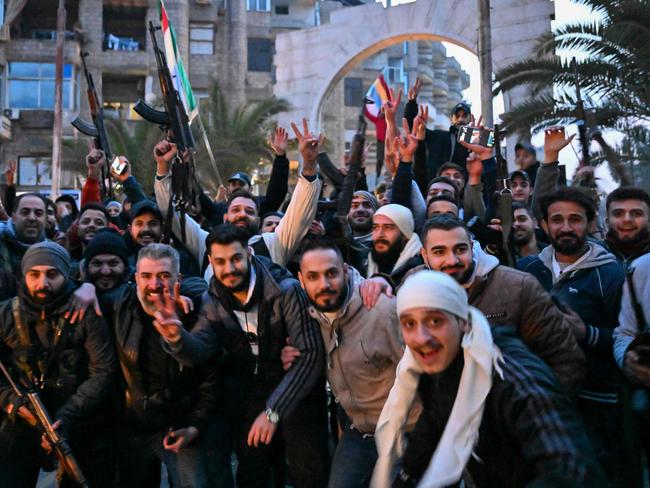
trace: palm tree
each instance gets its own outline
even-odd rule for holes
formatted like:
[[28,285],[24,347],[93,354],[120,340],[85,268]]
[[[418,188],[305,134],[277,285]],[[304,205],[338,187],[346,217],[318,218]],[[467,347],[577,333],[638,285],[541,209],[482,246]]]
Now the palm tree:
[[[648,139],[650,131],[650,85],[647,80],[650,76],[650,12],[646,0],[574,0],[578,3],[590,7],[600,20],[584,19],[556,28],[553,32],[539,37],[533,57],[508,66],[496,73],[495,94],[525,85],[531,88],[532,97],[502,115],[504,126],[519,132],[528,132],[548,125],[572,123],[576,117],[575,107],[576,103],[575,79],[572,67],[557,55],[558,51],[578,51],[577,69],[588,114],[588,126],[601,130],[615,129],[625,134],[627,142],[632,147]],[[627,156],[634,158],[642,155],[642,150],[627,151]]]
[[[271,97],[255,103],[245,104],[234,109],[228,107],[223,94],[217,85],[213,85],[205,112],[200,115],[221,176],[226,177],[236,171],[251,171],[262,162],[270,163],[272,154],[266,140],[272,125],[271,117],[289,108],[288,102]],[[153,176],[155,172],[155,163],[152,156],[154,147],[162,137],[162,133],[157,126],[144,120],[126,122],[120,119],[106,119],[106,126],[113,153],[125,155],[131,163],[131,171],[141,185],[146,194],[153,194]],[[201,183],[204,188],[216,192],[218,187],[215,172],[210,163],[208,154],[194,122],[193,130],[197,143],[197,153],[194,159]],[[64,145],[64,167],[85,173],[84,162],[88,147],[87,141],[67,141]]]
[[[211,89],[206,111],[201,115],[208,139],[222,177],[227,177],[235,171],[253,171],[261,162],[268,163],[272,162],[273,155],[267,143],[267,138],[272,128],[272,116],[289,109],[288,102],[272,97],[253,103],[245,104],[234,108],[228,106],[224,94],[216,83]],[[197,161],[197,171],[206,178],[201,181],[212,190],[216,190],[217,186],[212,167],[208,164],[208,157],[201,139],[199,137],[199,151]]]

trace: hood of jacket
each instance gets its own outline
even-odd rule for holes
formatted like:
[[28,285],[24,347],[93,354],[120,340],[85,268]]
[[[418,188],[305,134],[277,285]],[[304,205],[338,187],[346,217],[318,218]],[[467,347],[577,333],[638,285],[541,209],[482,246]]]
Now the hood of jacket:
[[[600,245],[589,241],[586,256],[580,262],[576,264],[573,270],[577,270],[594,268],[605,264],[616,263],[616,257]],[[553,246],[549,245],[541,251],[538,257],[543,264],[550,270],[553,271],[552,261],[553,261],[554,250]]]

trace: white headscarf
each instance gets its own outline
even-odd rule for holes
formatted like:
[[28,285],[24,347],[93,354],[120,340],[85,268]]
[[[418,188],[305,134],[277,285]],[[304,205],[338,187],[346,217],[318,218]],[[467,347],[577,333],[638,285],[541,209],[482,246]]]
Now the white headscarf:
[[[503,360],[499,349],[493,342],[489,325],[484,315],[478,310],[468,305],[466,292],[454,279],[443,273],[425,270],[417,273],[408,278],[399,290],[397,296],[397,314],[409,309],[423,307],[445,311],[469,322],[472,328],[464,336],[461,343],[464,356],[464,365],[456,397],[446,426],[427,469],[419,483],[419,488],[434,488],[447,486],[459,480],[477,441],[486,398],[492,386],[493,367],[502,376],[498,363]],[[370,488],[384,488],[392,483],[391,475],[395,460],[403,453],[402,432],[417,392],[417,387],[422,370],[408,346],[396,370],[396,378],[378,421],[375,434],[378,456]]]

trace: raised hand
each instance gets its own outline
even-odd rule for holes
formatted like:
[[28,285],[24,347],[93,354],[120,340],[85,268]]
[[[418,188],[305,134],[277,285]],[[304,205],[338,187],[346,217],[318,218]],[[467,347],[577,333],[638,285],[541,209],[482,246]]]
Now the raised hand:
[[417,77],[414,84],[408,89],[408,100],[411,101],[416,101],[419,91],[421,87],[422,83],[421,78]]
[[17,161],[13,160],[8,161],[4,172],[7,186],[13,186],[15,183],[15,177],[17,166]]
[[274,132],[271,136],[269,136],[268,142],[274,152],[278,156],[282,156],[286,154],[286,150],[288,145],[288,135],[287,131],[283,128],[277,127]]
[[565,128],[560,126],[554,126],[545,129],[544,134],[545,135],[544,142],[544,152],[545,156],[544,160],[544,164],[546,164],[558,161],[559,156],[559,152],[571,142],[575,136],[574,134],[568,138],[566,137]]
[[[461,145],[468,149],[479,157],[481,161],[486,160],[492,157],[494,152],[493,148],[482,146],[478,144],[474,144],[468,143],[464,141],[458,141]],[[482,121],[482,116],[480,116],[478,120],[477,128],[483,129],[492,130],[481,125]],[[475,126],[473,124],[475,120],[472,114],[472,119],[471,126]]]
[[303,159],[303,168],[302,172],[304,176],[316,176],[316,162],[318,154],[318,147],[324,143],[324,135],[322,134],[317,137],[310,133],[309,130],[307,119],[303,118],[302,122],[303,129],[302,133],[296,124],[292,121],[291,126],[298,141],[299,152],[300,152]]
[[427,105],[420,105],[420,110],[419,114],[417,118],[422,122],[418,125],[418,129],[415,135],[419,141],[425,140],[426,134],[426,124],[429,119],[429,113]]
[[177,145],[166,140],[161,140],[154,148],[153,153],[157,166],[157,173],[159,176],[163,176],[169,173],[170,165],[171,162],[176,155],[177,151]]
[[483,171],[483,164],[480,156],[473,152],[470,152],[468,157],[466,160],[466,167],[468,174],[468,183],[471,185],[477,185],[481,183],[481,179]]
[[172,343],[176,343],[180,339],[182,324],[178,317],[176,309],[177,305],[180,301],[180,283],[176,282],[174,286],[174,294],[171,295],[168,288],[164,289],[162,296],[158,295],[153,297],[153,301],[156,309],[154,316],[153,324],[156,329],[167,342]]
[[130,169],[130,164],[128,160],[125,156],[119,156],[120,162],[122,163],[126,163],[126,165],[121,173],[119,174],[115,171],[111,164],[111,176],[122,184],[131,174]]
[[402,118],[402,127],[405,135],[402,137],[396,137],[395,140],[397,145],[397,149],[400,155],[401,162],[413,162],[413,157],[418,145],[418,140],[415,134],[416,134],[422,122],[419,118],[414,119],[413,128],[409,133],[408,123],[407,118]]
[[101,179],[101,169],[105,162],[105,156],[102,150],[96,149],[92,149],[86,157],[86,164],[88,171],[88,177],[97,180]]
[[399,106],[403,92],[401,88],[398,92],[397,97],[393,97],[393,90],[389,89],[390,96],[390,100],[386,101],[382,108],[385,115],[385,119],[388,125],[389,124],[395,125],[395,120],[396,112]]
[[395,176],[399,162],[399,155],[397,151],[397,145],[395,141],[396,138],[391,139],[387,137],[384,144],[384,162],[387,169],[393,177]]

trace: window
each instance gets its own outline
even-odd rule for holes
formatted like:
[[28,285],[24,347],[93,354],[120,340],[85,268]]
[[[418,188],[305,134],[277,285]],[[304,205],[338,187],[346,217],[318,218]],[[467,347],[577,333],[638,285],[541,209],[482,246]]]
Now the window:
[[214,55],[214,25],[205,23],[192,23],[190,26],[190,54],[195,55]]
[[270,0],[246,0],[247,11],[251,11],[270,12]]
[[287,5],[276,5],[275,8],[275,14],[278,15],[289,15],[289,6]]
[[[54,109],[54,103],[55,67],[54,63],[10,62],[9,67],[7,100],[8,108],[27,109]],[[75,82],[72,65],[65,63],[63,71],[63,109],[73,109],[75,88]]]
[[18,174],[18,184],[21,186],[51,186],[51,157],[19,157]]
[[270,39],[262,38],[248,38],[248,71],[259,72],[271,72],[272,68],[272,42]]
[[344,79],[344,100],[345,106],[354,107],[358,107],[362,105],[363,92],[362,87],[362,78],[355,78],[349,77]]

